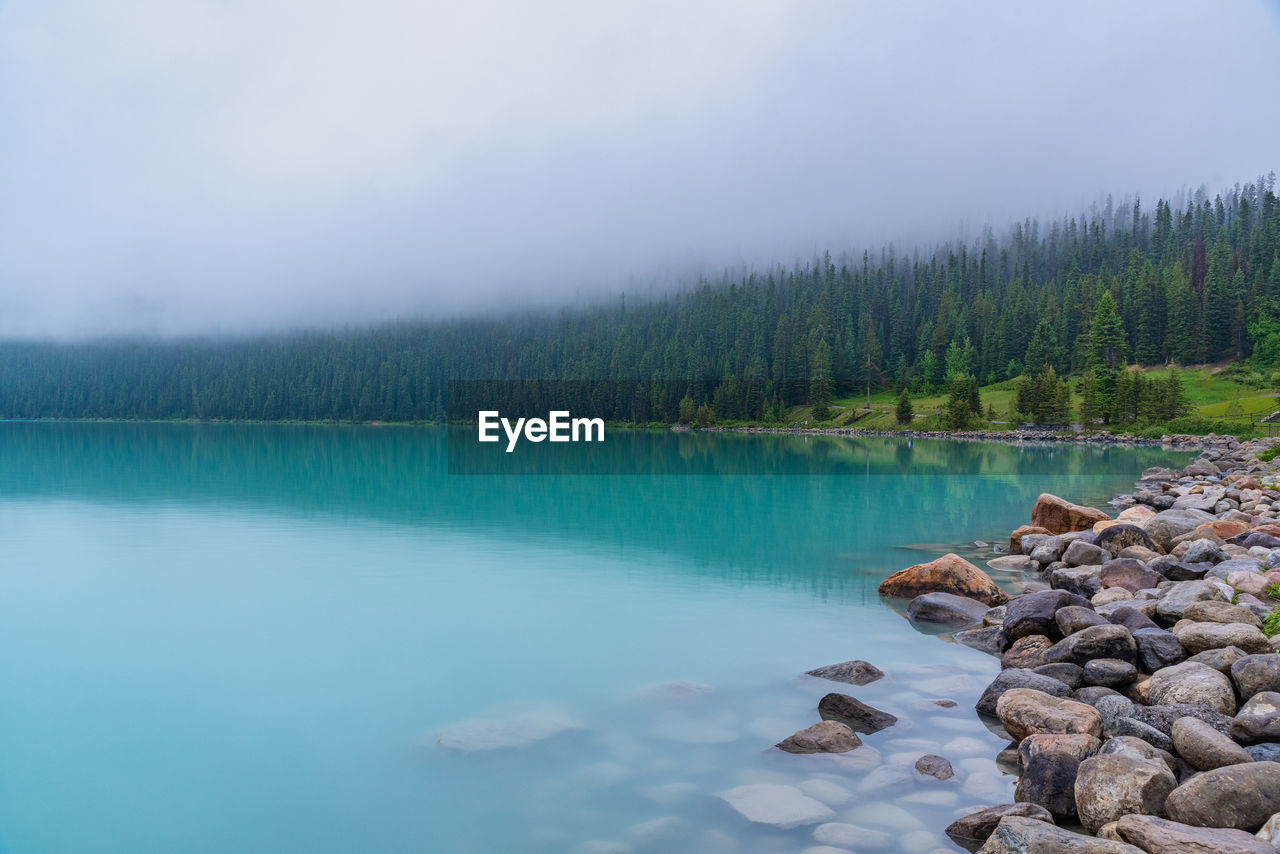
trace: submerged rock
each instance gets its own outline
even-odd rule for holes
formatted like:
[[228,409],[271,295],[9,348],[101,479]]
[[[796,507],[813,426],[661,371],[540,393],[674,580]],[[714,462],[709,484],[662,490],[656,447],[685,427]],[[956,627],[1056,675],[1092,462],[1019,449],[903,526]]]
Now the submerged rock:
[[833,818],[835,814],[829,807],[792,786],[779,784],[764,783],[739,786],[718,794],[717,796],[750,822],[788,829],[823,822]]
[[891,726],[897,722],[896,716],[863,703],[850,696],[838,693],[829,693],[820,700],[818,706],[819,712],[824,719],[838,721],[847,725],[856,732],[867,734],[873,734]]
[[964,596],[940,592],[922,594],[912,599],[908,607],[907,616],[911,621],[967,626],[971,626],[981,624],[989,607],[986,603]]
[[434,744],[438,748],[468,753],[495,751],[527,747],[565,733],[582,729],[583,725],[579,720],[562,712],[548,710],[517,713],[507,716],[475,719],[458,723],[444,728],[435,734]]
[[949,761],[944,757],[934,754],[926,754],[917,760],[914,767],[921,774],[941,780],[947,780],[954,777],[954,771]]
[[949,825],[944,831],[954,842],[970,851],[976,851],[989,838],[1002,818],[1009,816],[1014,816],[1027,818],[1053,824],[1053,817],[1047,810],[1035,804],[1023,802],[1019,803],[997,805],[978,810],[963,817]]
[[806,672],[807,675],[859,686],[868,684],[881,678],[885,675],[883,671],[868,662],[860,660],[852,660],[840,663],[817,668]]
[[795,733],[777,744],[776,747],[785,752],[796,754],[827,753],[844,753],[861,746],[862,742],[849,726],[837,721],[824,720]]

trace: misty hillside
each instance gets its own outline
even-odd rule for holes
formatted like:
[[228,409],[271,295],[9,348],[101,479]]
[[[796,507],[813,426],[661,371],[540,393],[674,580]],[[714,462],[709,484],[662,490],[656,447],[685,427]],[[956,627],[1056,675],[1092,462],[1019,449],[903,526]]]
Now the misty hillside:
[[[1003,235],[902,258],[890,248],[841,261],[826,256],[801,267],[762,269],[740,278],[725,277],[654,301],[628,300],[558,313],[440,323],[418,322],[344,331],[323,331],[242,339],[0,344],[0,416],[7,418],[69,418],[417,421],[441,419],[449,379],[550,379],[625,380],[637,383],[611,414],[620,420],[675,421],[683,398],[709,406],[717,419],[777,420],[787,408],[871,385],[934,392],[963,373],[984,384],[1053,369],[1059,375],[1078,375],[1091,368],[1115,370],[1117,363],[1195,363],[1245,358],[1266,369],[1280,361],[1280,215],[1273,175],[1209,198],[1202,192],[1182,203],[1104,205],[1090,215],[1046,222],[1023,221]],[[1106,365],[1099,363],[1095,316],[1108,325]]]

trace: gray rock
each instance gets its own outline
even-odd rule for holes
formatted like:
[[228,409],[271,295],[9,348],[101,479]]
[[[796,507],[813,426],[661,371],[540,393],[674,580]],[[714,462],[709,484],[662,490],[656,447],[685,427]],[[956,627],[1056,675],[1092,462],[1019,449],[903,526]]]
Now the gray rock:
[[1193,661],[1207,665],[1225,674],[1229,675],[1233,664],[1238,660],[1246,656],[1245,652],[1237,647],[1229,646],[1224,648],[1206,650],[1189,657],[1187,661]]
[[1173,632],[1185,650],[1191,655],[1211,649],[1218,649],[1234,646],[1252,654],[1266,654],[1274,649],[1264,633],[1254,626],[1236,623],[1198,622],[1186,622],[1174,626]]
[[1035,635],[1051,636],[1055,639],[1060,637],[1055,617],[1058,610],[1071,605],[1088,605],[1087,601],[1064,591],[1048,590],[1013,598],[1006,606],[1003,628],[1010,642],[1026,636]]
[[1072,694],[1073,698],[1091,705],[1096,705],[1098,701],[1104,697],[1113,696],[1119,696],[1123,697],[1123,695],[1113,689],[1097,686],[1086,686],[1076,690]]
[[1084,667],[1084,678],[1088,684],[1114,688],[1118,688],[1131,683],[1136,679],[1137,673],[1136,667],[1130,662],[1117,659],[1099,658],[1088,662]]
[[1123,523],[1108,527],[1098,534],[1097,545],[1107,551],[1113,556],[1117,555],[1126,548],[1136,546],[1155,552],[1160,551],[1156,543],[1141,527],[1131,524]]
[[1197,580],[1204,578],[1208,570],[1212,568],[1213,564],[1208,562],[1198,563],[1174,562],[1165,569],[1164,573],[1166,578],[1174,581]]
[[1050,574],[1050,583],[1052,588],[1076,594],[1087,599],[1099,592],[1102,588],[1100,576],[1101,572],[1101,566],[1079,566],[1055,569]]
[[954,777],[954,771],[950,762],[944,757],[934,754],[926,754],[917,760],[914,767],[921,774],[941,780],[947,780]]
[[985,689],[976,704],[976,709],[979,713],[995,717],[998,700],[1006,691],[1016,688],[1032,688],[1056,697],[1070,697],[1071,687],[1058,680],[1028,670],[1015,668],[1003,670]]
[[1159,574],[1140,561],[1132,558],[1120,558],[1106,562],[1101,566],[1100,579],[1103,588],[1120,587],[1134,593],[1139,590],[1153,588],[1165,579]]
[[1244,748],[1254,761],[1270,761],[1280,763],[1280,743],[1272,742],[1245,746]]
[[1104,725],[1104,733],[1112,740],[1123,737],[1135,738],[1146,742],[1154,747],[1167,752],[1173,752],[1174,744],[1169,736],[1150,725],[1133,717],[1126,716],[1111,719]]
[[989,609],[984,615],[982,622],[983,626],[1002,626],[1007,609],[1007,605],[1001,605]]
[[1171,509],[1161,511],[1143,524],[1144,531],[1167,552],[1171,549],[1173,539],[1191,531],[1205,522],[1213,521],[1213,517],[1207,513],[1182,509]]
[[1194,540],[1183,555],[1183,560],[1188,563],[1205,563],[1214,564],[1219,563],[1227,559],[1226,553],[1221,549],[1217,543],[1209,539]]
[[1121,753],[1095,755],[1080,763],[1074,787],[1074,797],[1080,821],[1090,832],[1095,833],[1104,825],[1130,814],[1158,815],[1162,812],[1165,800],[1177,786],[1177,780],[1164,763],[1141,759]]
[[1033,672],[1058,680],[1074,690],[1084,685],[1084,668],[1076,664],[1063,662],[1065,663],[1048,664],[1035,668]]
[[1006,639],[1003,629],[999,626],[986,626],[980,628],[966,629],[956,632],[953,636],[956,642],[974,649],[999,657],[1006,644]]
[[1040,569],[1040,565],[1028,556],[1022,555],[1007,555],[987,560],[987,567],[1008,572],[1034,572]]
[[718,797],[750,822],[786,829],[828,821],[836,815],[830,808],[792,786],[766,783],[741,786],[719,793]]
[[1084,665],[1096,658],[1113,658],[1131,662],[1136,659],[1136,644],[1130,632],[1122,626],[1110,624],[1087,627],[1064,638],[1044,653],[1045,663],[1055,663],[1065,661]]
[[1165,808],[1169,818],[1180,823],[1204,827],[1230,827],[1252,832],[1257,830],[1274,814],[1280,811],[1280,763],[1263,761],[1222,767],[1199,774],[1178,786],[1167,798]]
[[1107,550],[1097,545],[1078,539],[1069,544],[1062,556],[1062,560],[1070,566],[1093,565],[1100,565],[1111,556]]
[[1108,696],[1100,697],[1092,704],[1103,717],[1104,728],[1109,720],[1130,715],[1134,707],[1134,703],[1123,695],[1113,694]]
[[830,665],[807,671],[808,675],[854,685],[864,685],[882,678],[885,674],[880,669],[865,661],[859,660],[853,660],[837,664]]
[[946,835],[958,845],[970,851],[976,851],[991,835],[1000,820],[1007,816],[1017,816],[1053,824],[1052,815],[1042,807],[1029,803],[1015,803],[993,806],[978,810],[965,816],[954,822],[945,829]]
[[1194,602],[1209,600],[1229,601],[1219,587],[1209,580],[1175,582],[1164,588],[1156,607],[1157,614],[1163,619],[1172,622],[1182,619],[1186,608]]
[[1046,543],[1037,547],[1030,552],[1030,558],[1034,561],[1042,565],[1049,564],[1059,560],[1062,554],[1062,550],[1060,545],[1055,546]]
[[1155,746],[1146,740],[1131,736],[1117,736],[1107,740],[1098,752],[1103,754],[1122,753],[1140,759],[1164,764],[1172,772],[1177,766],[1177,760],[1170,752]]
[[1195,827],[1148,815],[1130,815],[1118,819],[1115,830],[1124,841],[1135,845],[1149,854],[1259,854],[1275,854],[1275,850],[1259,839],[1244,831],[1232,829]]
[[1131,633],[1140,629],[1153,628],[1159,628],[1158,624],[1153,621],[1145,612],[1138,607],[1121,604],[1111,610],[1106,616],[1109,621],[1115,624],[1125,626]]
[[1280,654],[1267,654],[1247,655],[1231,664],[1231,677],[1241,697],[1246,700],[1261,692],[1280,692]]
[[1148,684],[1148,696],[1152,705],[1182,703],[1207,705],[1210,709],[1229,715],[1234,714],[1236,707],[1234,690],[1229,679],[1221,673],[1205,665],[1193,662],[1185,662],[1157,670],[1152,674]]
[[1125,843],[1099,839],[1065,830],[1054,825],[1031,818],[1016,816],[1007,816],[1001,819],[987,841],[980,850],[980,854],[1142,854],[1142,849]]
[[1231,734],[1234,739],[1244,744],[1251,744],[1280,741],[1280,692],[1263,691],[1253,695],[1236,714],[1232,727]]
[[1252,762],[1252,758],[1243,748],[1208,724],[1193,717],[1185,717],[1175,720],[1172,729],[1172,737],[1175,749],[1194,768],[1204,771],[1225,766]]
[[966,597],[944,592],[929,592],[913,598],[909,604],[907,614],[911,621],[968,626],[981,624],[989,606],[983,602]]
[[850,696],[838,693],[829,693],[819,701],[818,710],[824,720],[834,720],[848,725],[853,731],[866,734],[873,734],[891,726],[897,722],[898,717],[863,703]]
[[1015,801],[1038,804],[1056,817],[1074,818],[1077,812],[1074,788],[1081,761],[1067,751],[1047,750],[1034,754],[1024,767],[1015,789]]
[[1158,628],[1141,628],[1132,632],[1137,648],[1137,664],[1142,672],[1151,673],[1182,661],[1185,657],[1185,652],[1174,633]]
[[1096,612],[1093,608],[1075,605],[1061,608],[1055,613],[1055,622],[1058,628],[1060,635],[1064,637],[1089,626],[1102,625],[1109,623],[1107,619]]
[[777,744],[776,747],[786,752],[796,754],[827,753],[844,753],[861,746],[862,742],[846,724],[835,721],[824,720],[795,733]]
[[1213,710],[1202,704],[1177,703],[1151,706],[1135,705],[1131,717],[1148,724],[1166,735],[1171,735],[1173,722],[1182,717],[1193,717],[1206,723],[1224,735],[1230,735],[1232,718]]

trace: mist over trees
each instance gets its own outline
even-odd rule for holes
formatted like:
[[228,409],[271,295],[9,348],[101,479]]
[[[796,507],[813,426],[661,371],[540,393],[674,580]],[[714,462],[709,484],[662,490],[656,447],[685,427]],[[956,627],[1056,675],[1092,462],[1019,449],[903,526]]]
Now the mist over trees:
[[1092,413],[1123,419],[1151,389],[1136,389],[1124,366],[1248,359],[1264,370],[1280,365],[1280,209],[1271,175],[1211,197],[1202,190],[1181,201],[1104,203],[1086,216],[1018,223],[1002,237],[989,231],[975,242],[944,244],[927,253],[900,255],[892,249],[721,278],[662,298],[567,309],[554,313],[441,322],[402,322],[369,328],[232,339],[112,340],[81,343],[8,342],[0,344],[0,416],[8,418],[74,418],[419,421],[443,418],[449,380],[587,380],[629,389],[611,402],[611,418],[639,422],[687,420],[690,405],[698,423],[730,419],[780,421],[795,404],[826,408],[835,397],[888,386],[915,394],[951,390],[963,379],[965,404],[978,385],[1024,376],[1028,403],[1052,418],[1063,414],[1062,377],[1077,377]]

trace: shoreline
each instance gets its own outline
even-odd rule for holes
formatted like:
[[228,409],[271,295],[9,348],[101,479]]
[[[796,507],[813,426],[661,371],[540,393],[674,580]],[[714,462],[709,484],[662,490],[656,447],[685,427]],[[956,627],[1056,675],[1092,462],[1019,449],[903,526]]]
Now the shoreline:
[[[1009,594],[981,568],[953,554],[894,573],[881,586],[882,601],[906,602],[910,622],[953,628],[939,636],[1000,659],[1002,670],[976,704],[975,715],[990,729],[1011,736],[996,762],[1019,771],[1015,801],[965,815],[945,830],[955,845],[992,854],[1049,849],[1068,851],[1173,852],[1195,844],[1223,851],[1280,851],[1280,681],[1280,634],[1269,637],[1262,631],[1265,616],[1280,609],[1280,465],[1256,460],[1280,439],[1237,441],[1231,437],[1163,437],[1177,441],[1134,441],[1204,450],[1183,469],[1147,469],[1132,489],[1111,499],[1117,516],[1044,494],[1031,511],[1031,523],[1012,532],[1007,554],[993,553],[987,567],[1020,573],[1022,592]],[[929,438],[1017,442],[1015,431],[992,436],[913,434]],[[827,434],[831,430],[742,430]],[[842,717],[820,707],[825,723]],[[838,435],[878,435],[841,430]]]

